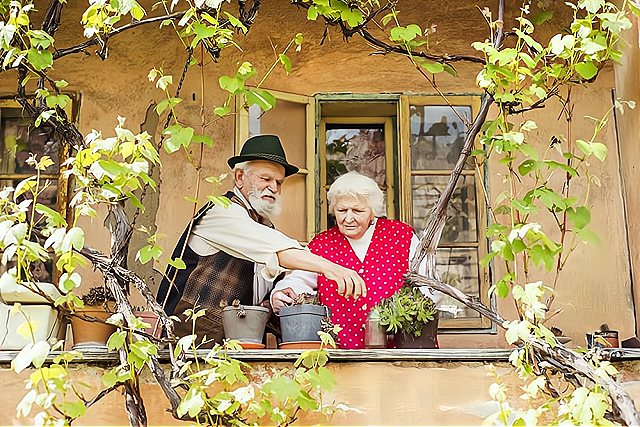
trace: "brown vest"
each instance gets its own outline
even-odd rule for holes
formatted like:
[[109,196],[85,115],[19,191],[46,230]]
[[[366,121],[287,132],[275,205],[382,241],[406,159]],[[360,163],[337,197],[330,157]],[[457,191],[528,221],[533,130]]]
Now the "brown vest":
[[[169,288],[169,280],[175,275],[174,283],[165,307],[166,313],[175,315],[182,320],[175,323],[175,332],[178,337],[192,334],[193,322],[184,315],[186,309],[206,309],[206,315],[196,320],[197,345],[206,336],[207,341],[213,340],[221,344],[224,337],[222,322],[222,310],[224,305],[231,305],[236,298],[242,305],[253,305],[254,262],[234,257],[223,251],[207,256],[198,256],[187,244],[181,257],[188,268],[177,271],[169,266],[157,299],[162,303],[160,296],[164,296]],[[274,227],[269,220],[260,216],[247,206],[231,191],[224,196],[246,209],[252,219],[264,225]],[[173,258],[179,257],[186,242],[187,227],[174,251]],[[192,229],[214,204],[208,202],[193,219]]]

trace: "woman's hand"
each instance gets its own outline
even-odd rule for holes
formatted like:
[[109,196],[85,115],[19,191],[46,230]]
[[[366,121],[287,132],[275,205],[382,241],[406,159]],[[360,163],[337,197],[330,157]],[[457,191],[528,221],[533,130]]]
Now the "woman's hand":
[[368,295],[364,280],[354,271],[341,266],[308,251],[294,248],[289,248],[277,253],[279,263],[282,267],[292,269],[299,269],[324,274],[327,279],[335,281],[338,287],[338,293],[346,298],[351,297],[357,298]]
[[338,294],[346,298],[353,297],[355,300],[361,296],[366,297],[367,293],[367,289],[364,280],[354,271],[336,264],[330,263],[323,273],[327,279],[335,281],[337,284],[338,290]]
[[289,287],[279,290],[273,292],[271,296],[272,309],[274,313],[278,314],[281,307],[290,305],[295,300],[293,300],[297,295],[293,289]]

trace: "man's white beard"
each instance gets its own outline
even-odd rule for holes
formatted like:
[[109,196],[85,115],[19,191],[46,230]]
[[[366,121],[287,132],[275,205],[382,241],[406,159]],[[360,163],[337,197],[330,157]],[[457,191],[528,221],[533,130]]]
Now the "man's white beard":
[[[280,194],[273,194],[267,187],[261,192],[257,189],[252,189],[248,194],[250,203],[253,209],[260,215],[270,219],[279,215],[282,210],[282,206]],[[268,195],[274,197],[275,201],[272,203],[261,198],[264,195]]]

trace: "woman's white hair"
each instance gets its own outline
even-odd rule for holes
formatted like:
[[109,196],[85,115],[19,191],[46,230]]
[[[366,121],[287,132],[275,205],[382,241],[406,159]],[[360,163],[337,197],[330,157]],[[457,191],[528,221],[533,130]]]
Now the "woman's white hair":
[[386,212],[385,199],[384,193],[380,190],[377,183],[372,179],[357,172],[352,171],[337,178],[328,191],[327,196],[329,207],[329,213],[334,214],[335,205],[340,198],[347,196],[355,198],[362,198],[372,210],[375,217],[380,217],[385,216]]

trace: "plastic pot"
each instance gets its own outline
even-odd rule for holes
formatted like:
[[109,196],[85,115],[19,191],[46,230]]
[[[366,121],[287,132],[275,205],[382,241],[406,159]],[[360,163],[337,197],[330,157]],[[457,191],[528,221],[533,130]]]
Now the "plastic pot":
[[[227,306],[222,311],[222,320],[225,338],[247,343],[262,343],[266,323],[270,315],[270,310],[264,307],[258,306],[238,306],[240,307]],[[244,315],[241,314],[244,310]]]
[[279,312],[280,321],[282,336],[282,342],[297,342],[320,341],[320,338],[317,332],[321,330],[321,320],[327,316],[328,308],[324,306],[309,304],[294,305],[282,307]]

